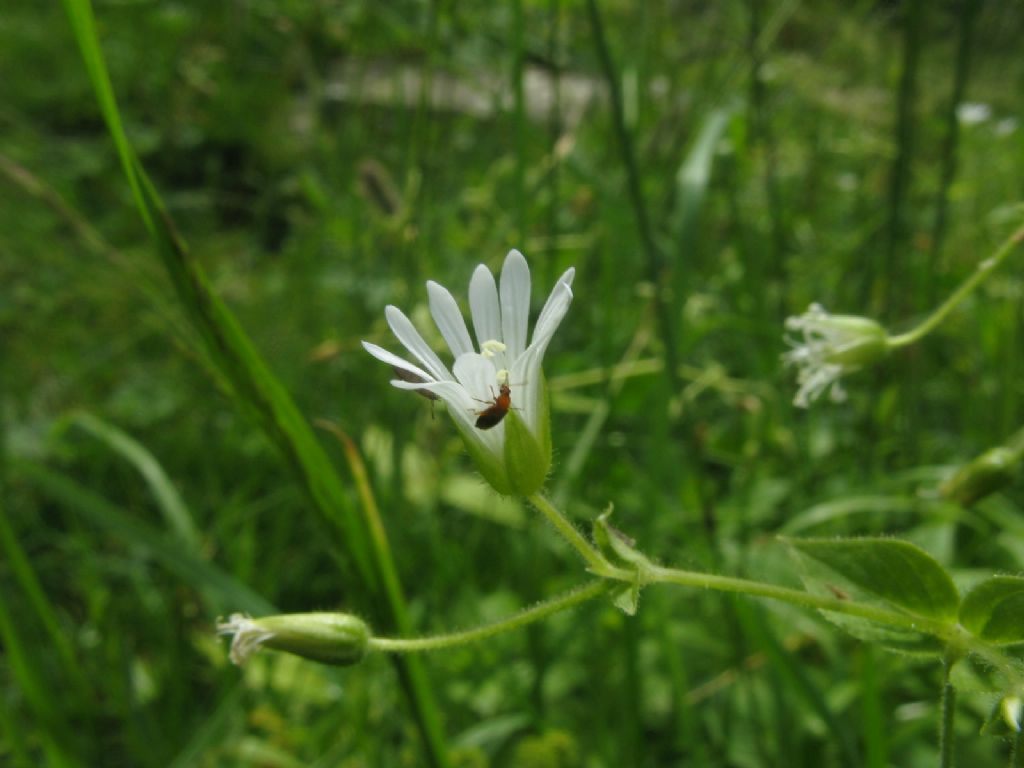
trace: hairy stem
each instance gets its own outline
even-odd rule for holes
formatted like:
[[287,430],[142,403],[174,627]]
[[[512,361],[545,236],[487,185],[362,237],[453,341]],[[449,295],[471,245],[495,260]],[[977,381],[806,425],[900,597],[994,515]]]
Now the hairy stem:
[[599,575],[608,575],[611,566],[601,554],[557,508],[545,497],[538,492],[529,497],[529,501],[542,513],[561,536],[578,551],[587,563],[591,570]]
[[939,325],[952,311],[962,301],[995,271],[1018,244],[1024,241],[1024,226],[1021,226],[1000,246],[994,254],[980,263],[974,273],[956,289],[951,296],[920,324],[906,333],[889,337],[887,343],[892,348],[906,346],[915,342]]
[[590,600],[608,591],[612,583],[605,580],[597,580],[501,620],[467,630],[437,635],[414,638],[372,638],[369,642],[369,649],[385,652],[404,653],[438,650],[479,642],[503,633],[521,628]]

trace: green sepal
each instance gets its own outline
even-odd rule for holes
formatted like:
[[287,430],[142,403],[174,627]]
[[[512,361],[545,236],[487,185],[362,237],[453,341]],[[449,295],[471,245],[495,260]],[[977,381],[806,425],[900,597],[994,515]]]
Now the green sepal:
[[[505,427],[504,455],[506,472],[513,493],[524,496],[528,496],[538,491],[542,486],[550,468],[550,438],[548,438],[548,450],[544,450],[543,441],[533,434],[516,411],[510,410],[504,419]],[[542,408],[542,424],[546,421],[544,412]],[[546,397],[542,396],[542,401],[546,401]],[[545,431],[543,425],[541,431]]]
[[494,454],[485,448],[478,437],[469,431],[474,428],[465,426],[461,421],[453,418],[468,453],[477,469],[486,481],[499,493],[505,495],[513,495],[514,493],[504,462]]
[[980,639],[997,644],[1012,644],[1024,642],[1024,578],[1015,576],[995,576],[981,582],[965,595],[959,613],[959,620],[962,626]]
[[871,318],[846,315],[830,315],[821,321],[823,325],[828,325],[832,332],[841,335],[843,341],[828,352],[825,358],[827,363],[840,365],[851,372],[872,365],[886,356],[889,350],[887,334],[884,327]]
[[612,513],[612,505],[594,521],[592,538],[598,549],[610,563],[618,568],[632,572],[633,580],[614,587],[610,593],[614,605],[628,615],[636,615],[640,592],[640,576],[643,569],[651,564],[649,559],[634,547],[635,541],[609,523],[609,519]]
[[503,420],[504,440],[501,456],[497,456],[485,447],[479,436],[473,433],[473,429],[457,419],[453,419],[469,455],[483,477],[495,490],[504,495],[530,496],[540,490],[550,469],[552,455],[548,399],[546,387],[542,386],[540,394],[539,435],[532,433],[514,408],[509,410]]
[[324,613],[306,613],[277,615],[252,620],[254,625],[272,634],[261,644],[267,648],[283,651],[322,663],[341,666],[358,664],[365,655],[371,633],[366,623],[357,617],[346,614]]

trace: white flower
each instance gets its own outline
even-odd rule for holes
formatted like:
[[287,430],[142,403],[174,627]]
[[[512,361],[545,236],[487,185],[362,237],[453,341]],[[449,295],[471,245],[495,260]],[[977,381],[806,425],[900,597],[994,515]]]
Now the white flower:
[[992,112],[991,108],[988,104],[973,102],[963,102],[957,105],[956,113],[959,121],[966,125],[975,125],[985,122],[990,119]]
[[[429,392],[443,400],[477,462],[483,454],[504,467],[510,460],[506,444],[511,422],[519,421],[541,446],[549,442],[547,434],[547,404],[541,364],[549,342],[567,312],[573,296],[571,286],[575,271],[572,267],[559,278],[540,313],[528,344],[528,331],[531,281],[527,261],[517,249],[508,253],[501,272],[500,289],[489,269],[481,264],[474,270],[469,286],[469,304],[476,341],[475,345],[459,308],[450,292],[434,281],[427,282],[430,311],[455,360],[451,370],[441,361],[402,311],[390,304],[384,311],[390,328],[417,363],[410,362],[366,340],[362,344],[371,355],[397,369],[393,384],[396,388]],[[478,418],[502,392],[502,385],[507,385],[511,400],[509,411],[519,418],[504,418],[492,426],[477,427]],[[484,474],[501,492],[512,492],[495,483],[485,470]]]
[[796,406],[805,408],[831,388],[830,400],[841,403],[847,395],[839,383],[840,376],[874,363],[888,352],[888,337],[883,327],[871,318],[843,315],[831,315],[819,304],[813,303],[803,315],[789,317],[785,322],[786,329],[803,335],[784,339],[793,348],[782,356],[785,362],[798,368],[797,380],[799,388],[793,402]]

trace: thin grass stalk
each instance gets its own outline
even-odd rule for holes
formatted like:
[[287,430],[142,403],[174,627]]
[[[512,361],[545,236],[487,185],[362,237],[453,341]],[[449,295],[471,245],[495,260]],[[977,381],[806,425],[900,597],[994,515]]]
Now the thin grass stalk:
[[10,761],[11,768],[36,768],[37,762],[31,758],[26,742],[27,730],[18,719],[14,707],[4,706],[0,708],[0,743],[5,744],[6,756]]
[[886,768],[889,764],[887,757],[887,745],[885,719],[882,706],[879,684],[878,665],[875,650],[870,644],[864,644],[860,649],[861,672],[859,676],[861,687],[861,705],[865,768]]
[[818,715],[829,730],[832,743],[837,753],[838,764],[851,768],[859,768],[863,765],[850,729],[846,725],[846,721],[835,714],[827,701],[824,693],[807,672],[795,655],[790,652],[776,636],[774,631],[765,619],[760,607],[740,600],[734,600],[724,604],[727,610],[731,609],[744,633],[765,653],[770,664],[788,684],[790,693],[799,697]]
[[208,561],[201,559],[175,537],[137,517],[127,514],[103,497],[64,474],[29,461],[18,461],[13,470],[34,485],[38,491],[93,525],[108,532],[117,539],[143,552],[205,597],[216,611],[236,610],[261,615],[276,612],[275,606],[227,573]]
[[557,148],[563,130],[562,113],[562,53],[561,49],[562,7],[561,0],[549,0],[548,12],[550,20],[548,26],[547,53],[551,68],[552,82],[552,98],[548,118],[548,132],[552,158],[550,170],[548,176],[547,239],[550,244],[548,257],[543,260],[543,284],[548,285],[555,281],[555,255],[560,231],[559,218],[561,206],[561,160]]
[[[613,127],[625,167],[628,199],[633,210],[645,258],[647,277],[657,289],[657,323],[664,346],[665,375],[671,392],[678,392],[680,388],[678,376],[675,322],[669,281],[665,279],[666,266],[664,257],[655,240],[647,205],[644,198],[632,135],[626,125],[620,79],[607,40],[603,21],[596,0],[587,0],[587,9],[596,48],[608,90]],[[674,281],[678,286],[680,279],[680,266],[676,265],[677,273]]]
[[514,52],[512,74],[512,83],[514,98],[514,135],[516,160],[514,182],[515,186],[516,240],[520,243],[525,243],[528,232],[528,206],[526,190],[527,139],[526,132],[527,128],[524,81],[525,51],[525,40],[523,0],[513,0],[513,24]]
[[940,184],[936,196],[936,207],[932,230],[931,247],[926,275],[926,305],[930,306],[935,301],[936,277],[947,231],[947,220],[949,200],[949,191],[955,177],[958,163],[959,133],[958,107],[964,98],[969,78],[973,49],[973,35],[977,13],[981,0],[960,0],[958,8],[958,40],[952,92],[945,115],[945,135],[942,148]]
[[618,724],[616,731],[620,741],[622,752],[621,765],[645,765],[649,760],[649,756],[645,748],[644,727],[641,715],[644,699],[644,683],[639,661],[639,622],[630,617],[620,615],[621,629],[620,643],[623,659],[624,683],[622,687],[622,718]]
[[6,598],[0,600],[0,645],[3,649],[6,674],[20,690],[24,705],[37,732],[37,746],[49,751],[52,762],[58,765],[76,766],[81,764],[74,756],[72,730],[66,718],[67,712],[63,707],[64,701],[52,695],[53,687],[52,683],[40,669],[40,658],[36,652],[36,644],[25,636],[25,623],[11,612],[12,602]]
[[939,768],[954,768],[954,734],[956,690],[948,678],[950,665],[946,663],[946,677],[942,690],[940,710],[939,743],[940,757]]
[[1017,731],[1013,734],[1009,759],[1009,768],[1024,768],[1024,729]]
[[[749,0],[749,32],[748,43],[750,62],[750,82],[749,91],[751,122],[753,129],[752,141],[760,143],[763,151],[763,161],[761,178],[763,190],[768,207],[771,250],[768,256],[769,271],[758,265],[754,273],[763,279],[770,272],[773,280],[781,285],[785,279],[785,259],[786,247],[780,187],[778,179],[776,142],[772,126],[767,114],[767,91],[763,75],[763,66],[766,48],[761,42],[763,33],[762,10],[764,0]],[[760,303],[768,293],[762,282],[754,293]]]
[[899,261],[906,263],[906,256],[903,252],[908,238],[906,215],[907,198],[912,181],[912,164],[915,134],[914,108],[916,101],[918,74],[927,4],[922,0],[907,0],[902,17],[903,53],[898,93],[895,134],[896,152],[889,179],[888,219],[885,245],[877,251],[880,258],[876,259],[875,280],[875,294],[881,305],[875,314],[891,314],[890,302],[895,264]]
[[[343,571],[356,570],[362,589],[353,590],[353,596],[369,614],[405,633],[411,632],[403,600],[395,603],[394,595],[381,587],[387,565],[376,557],[363,519],[354,511],[340,479],[323,448],[286,390],[271,372],[232,313],[213,290],[204,271],[181,239],[160,197],[136,157],[125,132],[97,37],[90,0],[63,0],[105,120],[116,147],[139,212],[172,281],[180,304],[201,336],[207,353],[231,384],[237,403],[251,414],[282,453],[294,475],[309,496],[332,545],[331,550]],[[448,766],[439,713],[421,665],[415,659],[395,657],[396,668],[422,736],[430,765]]]
[[67,698],[73,693],[84,698],[90,698],[90,687],[82,671],[82,666],[76,655],[68,633],[61,628],[56,609],[40,582],[11,525],[6,507],[0,504],[0,549],[16,583],[27,598],[61,664],[61,674],[64,681],[63,697]]

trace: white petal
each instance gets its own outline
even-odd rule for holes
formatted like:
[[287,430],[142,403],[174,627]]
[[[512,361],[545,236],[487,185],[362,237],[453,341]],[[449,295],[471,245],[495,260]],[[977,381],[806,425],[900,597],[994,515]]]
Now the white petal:
[[[429,391],[442,399],[447,406],[449,415],[463,424],[467,429],[468,433],[472,434],[476,431],[474,425],[477,410],[481,407],[469,394],[461,384],[451,381],[421,383],[407,382],[400,380],[392,380],[391,384],[397,388],[414,391],[421,390]],[[496,450],[497,446],[480,439],[489,450]]]
[[472,353],[461,356],[452,367],[456,376],[466,389],[474,403],[466,415],[473,432],[487,448],[497,455],[501,455],[504,438],[504,424],[500,423],[489,430],[481,430],[475,427],[476,418],[488,405],[498,393],[496,373],[492,360],[479,354]]
[[478,344],[482,346],[486,341],[493,340],[502,341],[501,319],[497,288],[493,275],[487,267],[481,264],[474,270],[469,287],[469,303]]
[[516,360],[510,372],[510,378],[514,384],[518,383],[519,387],[510,387],[517,406],[521,408],[521,416],[531,432],[537,435],[539,431],[540,405],[540,395],[543,378],[541,363],[543,358],[544,349],[533,343],[522,356]]
[[559,278],[554,287],[538,318],[533,334],[533,344],[537,341],[540,336],[553,334],[568,308],[573,296],[571,286],[575,272],[575,268],[570,268]]
[[453,380],[452,375],[425,341],[402,311],[392,305],[388,305],[385,310],[386,319],[397,339],[419,360],[426,370],[430,371],[432,378],[443,380]]
[[506,345],[507,359],[514,360],[525,351],[527,339],[530,297],[530,273],[526,260],[519,251],[513,249],[508,253],[503,266],[500,283],[501,301],[501,315],[503,336],[502,340]]
[[542,385],[542,361],[549,343],[571,304],[572,294],[569,285],[571,274],[567,280],[560,280],[556,286],[543,311],[534,330],[532,342],[523,355],[517,358],[510,373],[513,382],[521,382],[523,393],[521,397],[524,420],[532,431],[536,434],[539,428],[540,408],[540,389]]
[[474,353],[467,353],[459,357],[455,362],[453,369],[455,376],[472,398],[481,403],[480,408],[486,407],[486,403],[492,400],[498,393],[497,371],[492,360],[480,354]]
[[450,292],[439,284],[433,281],[428,281],[427,286],[430,310],[434,320],[455,357],[474,350],[462,313]]
[[431,381],[434,377],[425,371],[381,347],[370,342],[362,341],[362,344],[367,352],[379,360],[392,366],[409,372],[417,376],[425,381]]
[[455,382],[446,381],[410,382],[394,378],[390,383],[397,388],[406,390],[431,392],[439,397],[453,410],[466,410],[471,408],[473,402],[463,386]]

